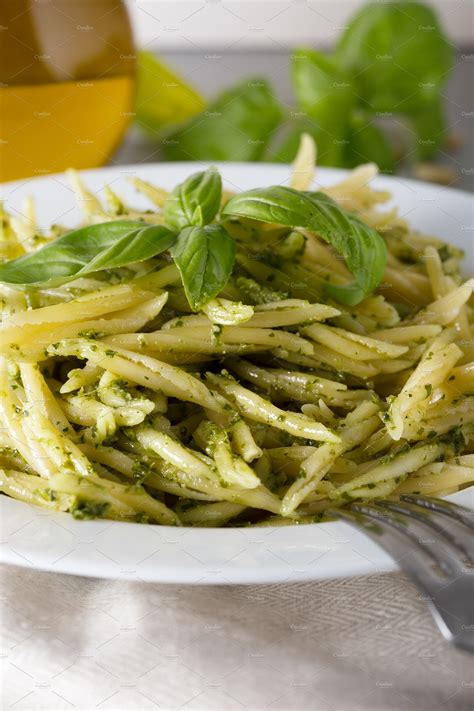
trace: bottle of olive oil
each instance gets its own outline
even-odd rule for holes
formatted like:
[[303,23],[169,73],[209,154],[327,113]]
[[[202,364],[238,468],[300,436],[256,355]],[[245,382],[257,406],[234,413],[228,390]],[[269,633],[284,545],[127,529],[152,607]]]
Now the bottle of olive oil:
[[4,181],[63,170],[68,167],[87,168],[104,164],[118,145],[132,115],[135,59],[132,35],[126,10],[121,0],[0,0],[0,180]]

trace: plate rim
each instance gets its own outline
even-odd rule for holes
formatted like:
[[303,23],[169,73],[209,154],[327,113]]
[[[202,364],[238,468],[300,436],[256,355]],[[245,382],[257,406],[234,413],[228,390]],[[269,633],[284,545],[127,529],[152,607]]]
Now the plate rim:
[[[93,175],[116,170],[125,172],[130,171],[135,171],[144,169],[174,167],[202,168],[214,166],[220,169],[231,168],[243,168],[251,170],[257,169],[286,170],[289,179],[292,165],[288,163],[282,163],[263,161],[254,162],[236,161],[169,161],[165,162],[153,162],[118,164],[92,168],[76,169],[81,176]],[[373,180],[386,180],[406,183],[410,186],[417,187],[421,186],[457,195],[462,198],[469,198],[474,200],[474,194],[465,188],[448,186],[394,174],[378,173]],[[0,191],[13,187],[20,187],[26,183],[66,177],[65,171],[60,172],[34,175],[9,181],[0,182]],[[316,166],[315,178],[318,183],[318,174],[338,173],[347,175],[351,173],[353,169],[328,166]]]

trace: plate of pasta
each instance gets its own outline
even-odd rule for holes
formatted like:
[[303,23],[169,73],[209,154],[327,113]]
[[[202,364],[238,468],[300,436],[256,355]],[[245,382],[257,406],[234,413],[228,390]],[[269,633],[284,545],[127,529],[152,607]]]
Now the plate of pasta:
[[127,166],[33,178],[2,186],[0,393],[0,498],[2,537],[1,558],[4,562],[75,574],[176,583],[250,583],[323,578],[395,569],[393,563],[373,542],[330,516],[333,510],[356,502],[415,493],[449,497],[474,509],[474,277],[472,197],[456,190],[378,174],[372,163],[350,171],[315,168],[315,146],[304,136],[293,166],[225,163],[213,166],[191,163]]

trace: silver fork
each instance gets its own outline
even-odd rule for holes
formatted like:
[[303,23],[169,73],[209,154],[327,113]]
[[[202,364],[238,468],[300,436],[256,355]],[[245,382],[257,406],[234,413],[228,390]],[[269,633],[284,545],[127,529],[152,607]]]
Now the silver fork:
[[331,514],[362,530],[385,550],[420,589],[443,636],[458,648],[474,653],[474,511],[449,502],[434,498],[411,495],[402,497],[402,501],[376,500],[372,503],[352,505],[351,510],[334,509]]

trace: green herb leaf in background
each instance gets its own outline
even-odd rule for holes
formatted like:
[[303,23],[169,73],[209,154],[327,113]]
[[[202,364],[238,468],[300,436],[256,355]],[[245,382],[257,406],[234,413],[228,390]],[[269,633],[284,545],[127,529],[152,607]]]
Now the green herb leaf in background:
[[198,226],[188,227],[182,230],[170,251],[180,273],[187,298],[193,310],[197,311],[220,292],[227,282],[232,272],[235,256],[235,243],[221,225],[213,224],[204,227]]
[[418,111],[409,116],[408,119],[415,134],[415,137],[413,142],[416,147],[418,155],[421,160],[425,160],[430,159],[445,139],[446,128],[441,98],[437,95],[419,107]]
[[388,140],[384,134],[375,123],[375,119],[360,112],[358,112],[349,117],[348,131],[343,153],[343,162],[346,167],[351,168],[355,167],[363,163],[372,162],[376,163],[381,171],[387,173],[392,173],[394,169],[394,160],[393,151]]
[[307,117],[298,117],[290,120],[283,126],[278,138],[280,143],[275,147],[272,146],[272,151],[271,158],[278,162],[287,163],[291,163],[297,154],[303,132],[309,134],[314,140],[319,151],[320,137],[316,124]]
[[168,249],[176,238],[175,234],[162,225],[146,225],[142,222],[122,220],[91,225],[70,232],[34,252],[0,265],[0,282],[18,287],[58,286],[84,275],[106,269],[112,269],[151,258]]
[[165,202],[163,212],[165,222],[171,229],[179,230],[187,226],[194,225],[202,226],[211,222],[219,210],[222,192],[222,182],[220,174],[214,169],[210,168],[206,171],[193,174],[182,183],[176,186]]
[[[164,156],[167,160],[230,160],[253,161],[265,159],[288,161],[294,157],[302,131],[308,133],[318,142],[318,164],[352,168],[358,155],[377,162],[382,171],[393,172],[394,154],[401,156],[400,146],[393,151],[381,128],[372,122],[380,113],[402,117],[416,133],[414,141],[419,159],[430,159],[441,143],[445,132],[445,122],[439,94],[453,64],[453,52],[430,5],[415,1],[385,0],[367,4],[356,14],[340,37],[333,55],[329,56],[307,49],[296,50],[291,57],[291,76],[296,102],[295,110],[285,111],[265,79],[249,79],[222,93],[203,111],[204,102],[198,94],[159,60],[148,52],[140,52],[138,63],[138,89],[136,109],[138,123],[155,136],[159,135]],[[272,140],[274,132],[283,123],[283,137],[278,141]],[[181,124],[166,136],[162,134],[171,124]]]
[[398,2],[370,3],[361,9],[352,20],[337,44],[335,57],[341,67],[352,74],[365,107],[372,112],[390,112],[394,114],[408,114],[414,116],[437,96],[446,79],[453,62],[452,50],[441,29],[435,14],[429,6],[419,2]]
[[169,160],[196,160],[217,161],[222,160],[245,161],[255,161],[261,159],[271,135],[282,119],[282,110],[269,84],[264,79],[254,78],[241,83],[220,95],[207,109],[164,139],[162,144],[164,156]]
[[302,48],[295,51],[291,59],[291,72],[292,82],[299,110],[305,113],[314,125],[311,134],[316,136],[318,151],[318,164],[337,166],[342,164],[341,159],[346,134],[347,120],[356,101],[348,75],[329,57],[317,52]]
[[386,263],[387,249],[384,240],[375,230],[343,210],[329,197],[322,193],[299,192],[285,186],[275,186],[268,188],[254,189],[234,196],[226,204],[221,212],[222,216],[236,216],[293,227],[301,227],[313,231],[330,244],[343,256],[349,269],[355,278],[354,283],[340,286],[328,283],[326,287],[326,293],[341,303],[351,305],[356,304],[375,290],[382,279]]

